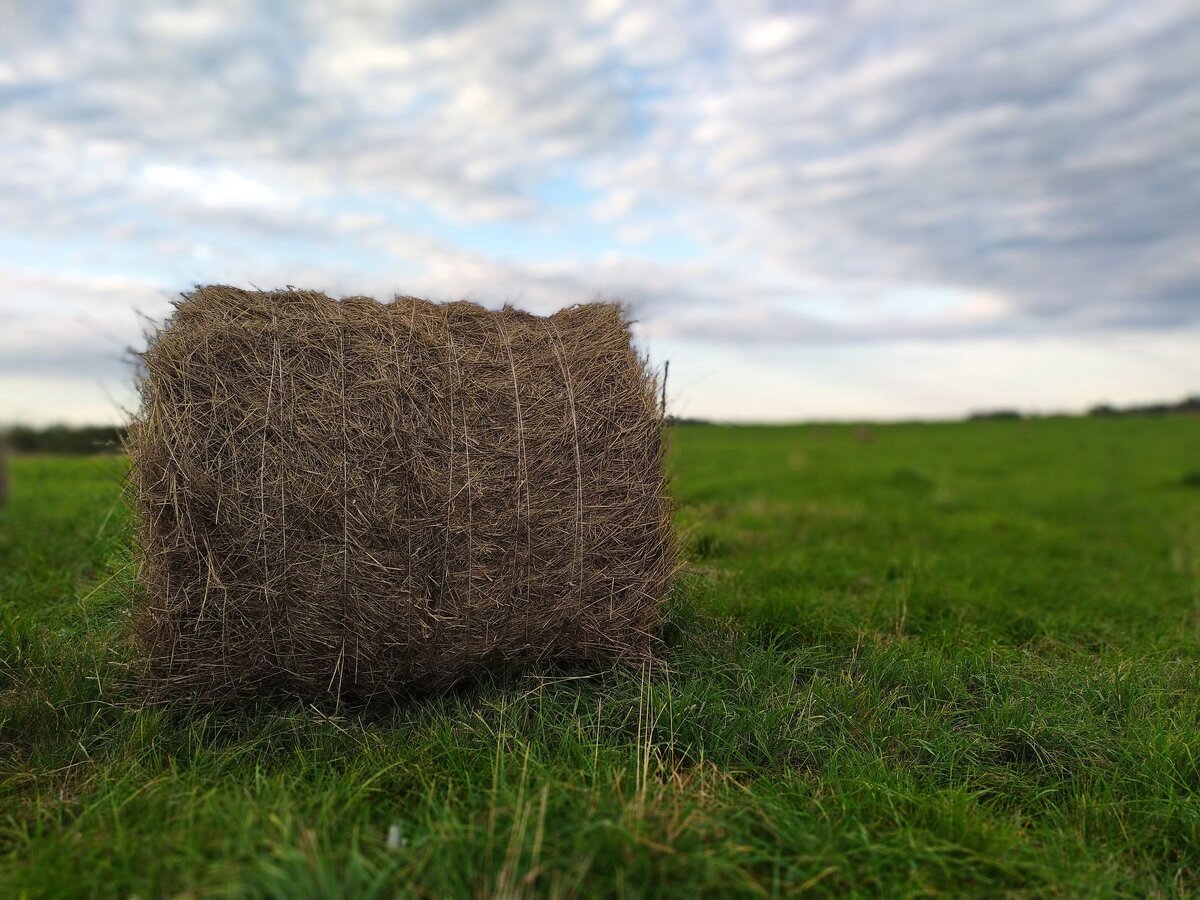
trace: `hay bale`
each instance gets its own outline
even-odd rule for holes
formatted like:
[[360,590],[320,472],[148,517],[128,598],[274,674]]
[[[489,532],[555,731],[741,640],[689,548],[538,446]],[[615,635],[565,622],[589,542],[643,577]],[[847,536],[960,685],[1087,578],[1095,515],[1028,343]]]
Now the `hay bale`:
[[128,435],[145,594],[137,620],[152,685],[165,696],[203,698],[274,693],[355,698],[443,688],[482,669],[562,661],[646,660],[651,654],[675,560],[663,463],[663,436],[653,376],[631,346],[629,327],[617,305],[588,303],[541,318],[508,308],[495,312],[464,301],[441,305],[405,296],[387,304],[359,297],[339,301],[308,291],[255,292],[209,286],[184,297],[143,356],[142,407]]

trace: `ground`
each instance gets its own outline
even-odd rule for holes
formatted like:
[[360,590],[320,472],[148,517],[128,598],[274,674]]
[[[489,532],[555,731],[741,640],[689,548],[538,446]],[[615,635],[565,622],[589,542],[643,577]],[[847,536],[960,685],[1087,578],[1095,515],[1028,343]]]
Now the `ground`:
[[678,427],[672,434],[671,470],[686,564],[671,607],[666,675],[616,671],[510,678],[380,710],[315,709],[297,703],[185,713],[143,707],[127,685],[127,607],[136,588],[118,458],[14,458],[10,502],[0,518],[0,895],[497,895],[752,896],[796,893],[1192,894],[1200,883],[1200,420],[1168,417],[787,428]]

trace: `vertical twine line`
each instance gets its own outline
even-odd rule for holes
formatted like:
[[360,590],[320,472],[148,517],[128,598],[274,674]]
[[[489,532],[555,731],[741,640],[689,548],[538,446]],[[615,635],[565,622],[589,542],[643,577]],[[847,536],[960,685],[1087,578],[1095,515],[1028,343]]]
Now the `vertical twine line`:
[[[266,506],[266,487],[265,476],[267,449],[271,423],[271,404],[276,374],[275,361],[278,350],[278,340],[277,317],[273,314],[271,320],[272,349],[271,356],[271,366],[265,405],[262,441],[260,460],[260,540],[263,556],[263,582],[262,586],[264,605],[267,613],[271,644],[278,665],[279,655],[277,629],[273,627],[272,602],[270,587],[270,555],[267,541],[266,528],[267,513]],[[282,371],[280,377],[282,381]]]
[[[405,529],[407,536],[407,559],[404,578],[404,591],[407,597],[409,608],[408,613],[404,616],[406,635],[406,649],[411,655],[413,623],[415,613],[414,592],[412,586],[413,554],[412,495],[414,485],[405,485],[404,500]],[[402,376],[400,349],[396,326],[392,323],[392,328],[398,388],[409,383],[408,377],[404,377],[411,369],[412,347],[415,331],[416,304],[410,300],[409,333]],[[412,435],[411,429],[397,427],[395,433]],[[410,412],[415,413],[415,404],[410,400]],[[411,454],[411,448],[404,448]]]
[[[465,481],[463,489],[466,495],[467,501],[468,524],[467,531],[468,554],[467,571],[467,604],[470,609],[473,592],[473,579],[474,575],[473,560],[473,496],[471,490],[471,474],[469,416],[465,407],[465,396],[464,401],[460,406],[462,410],[463,441],[465,462]],[[456,348],[451,337],[451,348],[454,355],[454,370],[457,383],[461,384],[463,380],[459,368]]]
[[[502,338],[509,363],[513,382],[518,444],[518,479],[516,505],[518,520],[521,515],[521,493],[523,487],[525,498],[525,530],[527,559],[532,553],[532,541],[529,517],[531,506],[528,475],[527,456],[523,426],[523,416],[519,393],[518,379],[509,336],[503,322],[503,313],[498,313],[494,320]],[[524,611],[525,643],[529,643],[531,619],[531,612],[529,600],[529,583],[525,581]],[[514,578],[519,579],[519,534],[514,547]]]
[[[452,534],[454,499],[454,474],[455,452],[454,413],[454,397],[455,393],[453,355],[453,340],[450,329],[450,312],[448,304],[444,309],[443,325],[448,354],[446,372],[447,396],[449,407],[449,444],[447,506],[447,524],[445,534],[445,549],[443,555],[443,573],[442,586],[443,596],[448,600],[453,600],[453,593],[451,589],[450,557],[452,546]],[[439,660],[441,652],[440,647],[438,652]],[[455,603],[456,612],[459,606]],[[444,614],[445,610],[438,610]]]
[[[286,479],[280,477],[280,505],[279,509],[281,548],[279,560],[281,572],[286,576],[288,569],[287,556]],[[284,632],[293,651],[288,661],[288,672],[294,670],[294,650],[295,646],[294,633],[291,623],[291,605],[285,601],[284,606],[285,627]],[[279,407],[282,411],[287,406],[284,402],[284,363],[280,344],[276,333],[274,348],[278,363],[280,398]],[[286,430],[286,418],[281,415],[281,430]]]
[[551,318],[546,320],[554,332],[555,353],[561,369],[566,389],[573,430],[577,483],[576,533],[575,544],[575,552],[578,567],[577,598],[582,604],[583,578],[583,494],[581,454],[573,384],[565,359],[565,349],[557,324]]
[[[230,671],[228,631],[228,604],[229,592],[221,581],[208,537],[197,535],[194,522],[192,518],[191,503],[187,502],[185,493],[184,506],[189,531],[197,547],[197,553],[199,557],[199,548],[202,543],[207,556],[208,576],[201,608],[201,616],[208,599],[209,584],[214,580],[221,592],[221,609],[220,613],[221,629],[221,677],[227,685],[232,682]],[[212,385],[212,408],[216,408],[219,399],[218,395],[219,383],[215,380]],[[235,452],[232,457],[233,477],[234,484],[238,482],[236,463],[237,457]],[[181,365],[175,373],[182,379],[186,377],[186,372]],[[220,495],[213,518],[219,521],[220,511]],[[171,492],[174,496],[178,490],[173,479]],[[209,353],[208,338],[206,334],[205,339],[205,353]],[[226,324],[232,326],[234,321],[228,320]],[[179,463],[175,460],[177,468]]]
[[346,625],[348,610],[347,596],[348,584],[348,556],[349,550],[348,531],[349,527],[348,514],[349,497],[348,472],[349,443],[347,417],[345,339],[345,311],[339,304],[338,308],[338,352],[340,367],[340,402],[342,445],[342,489],[343,529],[342,552],[343,560],[340,596],[342,611],[342,638],[339,656],[330,680],[329,690],[336,679],[338,686],[336,697],[340,701],[347,638]]

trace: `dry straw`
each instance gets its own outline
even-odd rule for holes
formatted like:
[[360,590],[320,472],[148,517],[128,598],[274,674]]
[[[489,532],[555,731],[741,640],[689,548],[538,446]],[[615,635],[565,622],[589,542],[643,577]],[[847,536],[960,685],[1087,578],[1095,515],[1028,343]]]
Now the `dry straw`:
[[675,557],[663,470],[663,430],[654,377],[632,348],[628,324],[615,304],[586,304],[540,318],[509,308],[494,312],[464,301],[441,305],[405,296],[387,304],[359,297],[337,301],[309,291],[254,292],[208,286],[184,297],[143,356],[142,406],[128,437],[145,594],[138,619],[151,684],[161,696],[198,698],[279,693],[354,699],[443,688],[480,670],[561,661],[643,661],[652,656]]

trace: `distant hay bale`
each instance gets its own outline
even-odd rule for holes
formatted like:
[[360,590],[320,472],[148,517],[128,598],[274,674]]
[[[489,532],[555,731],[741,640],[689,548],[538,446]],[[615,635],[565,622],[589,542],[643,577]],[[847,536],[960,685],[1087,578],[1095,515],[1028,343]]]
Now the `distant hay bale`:
[[587,303],[541,318],[508,308],[495,312],[465,301],[442,305],[405,296],[387,304],[359,297],[337,301],[309,291],[254,292],[210,286],[185,297],[143,356],[142,407],[128,434],[145,595],[137,619],[151,685],[164,696],[200,698],[275,693],[354,699],[443,688],[482,670],[558,662],[650,659],[675,561],[663,467],[662,419],[653,376],[631,346],[629,326],[616,305]]

